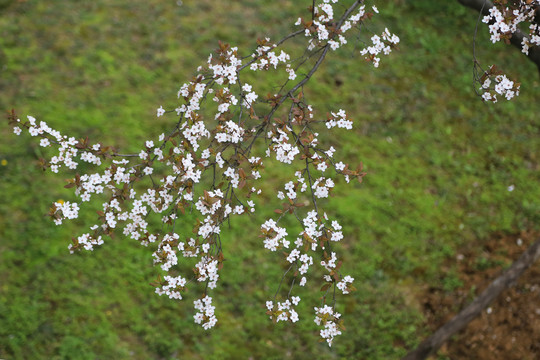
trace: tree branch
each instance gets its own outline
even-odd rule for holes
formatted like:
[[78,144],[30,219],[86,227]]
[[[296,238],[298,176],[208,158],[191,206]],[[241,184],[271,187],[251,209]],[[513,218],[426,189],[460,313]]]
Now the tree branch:
[[[486,15],[489,14],[489,10],[494,6],[491,0],[459,0],[457,1],[463,5],[473,9],[479,12],[482,11],[482,15]],[[529,50],[528,57],[537,67],[540,74],[540,47],[536,46],[532,46]],[[512,36],[510,40],[511,44],[515,47],[521,51],[522,47],[522,41],[526,36],[519,28]]]
[[512,266],[496,279],[470,304],[457,315],[440,328],[432,335],[422,342],[417,348],[406,355],[402,360],[414,360],[425,359],[431,354],[437,351],[447,339],[465,327],[475,318],[504,290],[514,284],[524,271],[532,265],[540,256],[540,238],[535,243],[528,248]]

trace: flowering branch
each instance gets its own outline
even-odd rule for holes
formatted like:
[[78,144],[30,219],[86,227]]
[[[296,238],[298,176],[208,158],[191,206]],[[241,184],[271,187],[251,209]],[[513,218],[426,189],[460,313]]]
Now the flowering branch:
[[[488,24],[492,42],[495,43],[501,40],[518,48],[535,63],[540,71],[540,0],[518,0],[509,4],[507,0],[496,0],[492,2],[488,0],[458,0],[462,4],[479,11],[479,20],[483,15],[482,22]],[[519,94],[520,84],[510,79],[494,65],[490,66],[487,70],[482,69],[476,57],[476,48],[475,44],[477,28],[475,30],[473,49],[474,64],[473,73],[475,87],[479,86],[477,94],[482,96],[484,101],[497,102],[497,95],[504,96],[508,101]],[[528,23],[528,33],[523,32],[519,26],[523,23]]]
[[[304,97],[303,89],[319,68],[329,53],[347,44],[347,36],[353,28],[360,31],[377,10],[367,11],[363,0],[350,1],[338,18],[334,16],[337,0],[324,0],[319,2],[313,1],[307,19],[299,18],[295,25],[301,27],[277,42],[260,38],[255,49],[248,57],[240,57],[237,48],[220,42],[219,47],[198,70],[192,80],[182,85],[178,92],[179,104],[170,108],[158,107],[156,116],[177,115],[176,123],[156,140],[146,140],[138,153],[122,154],[112,147],[66,136],[30,116],[24,122],[12,111],[8,120],[17,136],[25,131],[39,139],[43,148],[57,148],[57,153],[48,160],[42,159],[41,166],[56,173],[64,167],[74,171],[82,163],[88,163],[91,169],[68,180],[67,188],[73,188],[80,201],[54,202],[48,214],[57,225],[78,217],[79,207],[90,201],[102,201],[96,224],[90,227],[90,231],[75,238],[69,246],[70,252],[92,250],[120,228],[124,235],[152,249],[153,261],[163,272],[153,284],[156,293],[180,300],[188,286],[202,285],[200,298],[196,300],[194,321],[205,329],[211,329],[218,322],[210,291],[216,287],[224,264],[226,248],[221,239],[222,225],[232,217],[256,212],[255,200],[262,191],[258,182],[265,170],[263,155],[293,167],[294,178],[284,184],[283,191],[276,189],[277,197],[284,202],[282,208],[276,209],[277,219],[267,219],[260,227],[262,245],[271,252],[283,251],[288,268],[283,275],[272,300],[266,303],[267,313],[273,321],[299,321],[299,316],[294,308],[301,300],[294,292],[294,285],[305,286],[311,269],[317,258],[324,274],[319,285],[323,294],[315,312],[314,322],[321,327],[320,335],[329,345],[344,328],[340,313],[336,309],[336,294],[354,292],[353,277],[341,273],[342,263],[332,245],[343,239],[342,227],[337,220],[330,220],[322,208],[321,199],[327,199],[338,181],[362,180],[365,175],[360,164],[354,171],[349,165],[334,159],[336,151],[333,146],[324,146],[319,138],[319,128],[351,130],[353,124],[344,110],[332,111],[325,117],[320,116]],[[400,39],[386,30],[380,35],[373,35],[369,46],[359,53],[375,67],[379,67],[381,53],[388,55]],[[287,77],[278,92],[264,96],[254,90],[259,84],[243,81],[245,71],[272,72],[273,78]],[[303,35],[308,42],[300,56],[293,57],[280,48],[289,40]],[[293,215],[303,229],[290,241],[288,231],[278,224],[286,214]],[[180,233],[175,224],[188,211],[196,216],[191,235]],[[193,275],[181,274],[178,265],[182,258],[184,262],[193,262]],[[152,226],[157,216],[163,226]],[[329,292],[333,300],[326,303]],[[305,74],[297,81],[297,74]]]
[[[532,33],[526,34],[518,26],[508,39],[512,45],[527,55],[527,56],[538,68],[540,73],[540,47],[536,46],[530,47],[531,40],[536,43],[535,36],[539,36]],[[476,10],[483,16],[490,16],[490,10],[495,6],[493,2],[489,0],[457,0],[462,4]],[[535,19],[531,22],[536,30],[538,26],[538,18],[539,6],[538,1],[535,6],[533,1],[524,1],[525,5],[532,5],[534,13],[526,12]],[[527,50],[523,51],[525,44]]]

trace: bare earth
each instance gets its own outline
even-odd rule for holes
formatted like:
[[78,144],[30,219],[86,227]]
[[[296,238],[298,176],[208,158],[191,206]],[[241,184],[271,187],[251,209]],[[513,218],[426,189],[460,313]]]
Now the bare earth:
[[[515,359],[526,360],[540,359],[540,264],[537,262],[528,269],[513,287],[504,291],[481,315],[470,323],[467,328],[455,336],[442,347],[438,355],[452,359],[501,359],[510,360]],[[456,260],[460,278],[464,285],[453,292],[446,292],[441,288],[432,287],[427,289],[420,300],[429,326],[433,331],[449,320],[485,288],[506,268],[524,252],[530,244],[540,237],[540,233],[523,233],[514,235],[496,235],[482,245],[463,249]]]

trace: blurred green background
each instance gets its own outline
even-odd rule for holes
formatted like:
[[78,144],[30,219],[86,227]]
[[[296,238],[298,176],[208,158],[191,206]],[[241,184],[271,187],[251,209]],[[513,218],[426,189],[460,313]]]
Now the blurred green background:
[[[73,174],[45,175],[33,165],[42,154],[37,142],[15,136],[5,122],[0,128],[0,359],[329,359],[348,358],[389,359],[401,357],[427,334],[418,299],[428,285],[451,291],[461,284],[453,267],[445,265],[465,243],[480,244],[495,233],[517,233],[523,230],[540,230],[540,194],[539,77],[535,66],[513,48],[490,44],[486,26],[481,25],[477,43],[479,58],[486,66],[495,63],[522,82],[520,97],[492,105],[482,103],[472,88],[472,40],[477,14],[453,2],[391,0],[377,3],[382,15],[373,20],[374,31],[386,26],[402,38],[398,51],[382,59],[381,67],[375,70],[362,60],[353,44],[331,55],[306,88],[306,95],[321,113],[344,107],[356,123],[354,132],[339,132],[327,141],[342,145],[337,154],[353,164],[362,160],[368,173],[364,183],[340,187],[326,206],[344,224],[345,239],[339,251],[345,255],[344,272],[356,277],[357,293],[337,299],[348,330],[330,347],[318,342],[311,314],[318,295],[301,290],[300,323],[273,325],[264,313],[264,301],[273,296],[282,271],[279,254],[268,254],[256,234],[260,225],[274,208],[261,209],[251,220],[235,220],[223,239],[227,262],[213,296],[219,320],[216,329],[206,332],[193,323],[192,299],[199,295],[194,289],[182,303],[158,297],[149,284],[159,272],[152,266],[151,251],[118,235],[90,254],[70,255],[66,248],[72,238],[93,223],[92,211],[84,212],[79,220],[58,228],[44,216],[53,200],[75,200],[62,181]],[[289,32],[297,18],[305,15],[311,1],[275,0],[210,1],[117,0],[73,1],[1,0],[0,5],[0,108],[5,111],[15,108],[20,117],[32,115],[65,133],[118,145],[124,151],[136,150],[145,139],[157,137],[175,119],[154,117],[157,106],[175,107],[177,90],[217,46],[218,39],[236,45],[247,55],[258,37],[279,38]],[[287,177],[286,168],[275,168],[263,186],[277,186]],[[259,207],[276,200],[268,190]]]

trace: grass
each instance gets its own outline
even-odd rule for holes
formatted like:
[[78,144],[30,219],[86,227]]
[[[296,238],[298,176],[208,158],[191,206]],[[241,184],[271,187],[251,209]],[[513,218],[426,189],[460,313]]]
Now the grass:
[[[281,273],[278,257],[272,258],[253,235],[273,208],[263,208],[250,219],[234,221],[224,237],[227,260],[215,297],[220,326],[208,333],[193,324],[191,302],[198,294],[194,288],[183,303],[154,296],[148,283],[157,275],[148,250],[117,236],[91,254],[68,255],[68,240],[93,222],[90,210],[80,221],[57,228],[43,216],[52,200],[72,198],[63,187],[63,176],[45,176],[33,166],[41,151],[35,142],[14,136],[6,126],[1,127],[0,159],[8,162],[0,167],[0,358],[95,359],[153,358],[158,359],[221,359],[398,358],[425,336],[417,297],[425,283],[451,290],[460,284],[454,270],[440,267],[465,242],[480,243],[494,233],[539,229],[538,155],[540,151],[538,107],[539,82],[534,66],[514,49],[489,44],[485,27],[480,30],[477,47],[482,61],[497,63],[522,81],[522,94],[510,103],[484,104],[475,96],[471,84],[471,39],[477,15],[454,2],[392,1],[379,4],[383,22],[402,39],[399,51],[384,59],[378,71],[365,64],[350,47],[328,59],[306,89],[306,95],[322,113],[344,107],[355,120],[355,131],[325,138],[351,163],[363,162],[368,173],[363,183],[336,188],[336,196],[325,206],[343,224],[346,236],[341,251],[347,259],[343,270],[356,278],[357,293],[339,300],[339,309],[345,315],[347,330],[330,349],[317,341],[310,313],[318,294],[302,293],[298,326],[272,325],[264,314],[263,301],[272,296]],[[0,108],[34,116],[65,132],[118,145],[125,151],[136,150],[147,137],[156,137],[167,127],[167,119],[155,121],[155,108],[174,104],[177,89],[216,46],[219,39],[251,50],[255,37],[285,35],[304,8],[291,1],[185,1],[181,7],[172,2],[150,1],[76,3],[64,0],[51,4],[30,0],[0,4],[0,89]],[[279,186],[287,177],[286,168],[276,167],[265,178],[266,187]],[[264,203],[278,202],[269,194]]]

